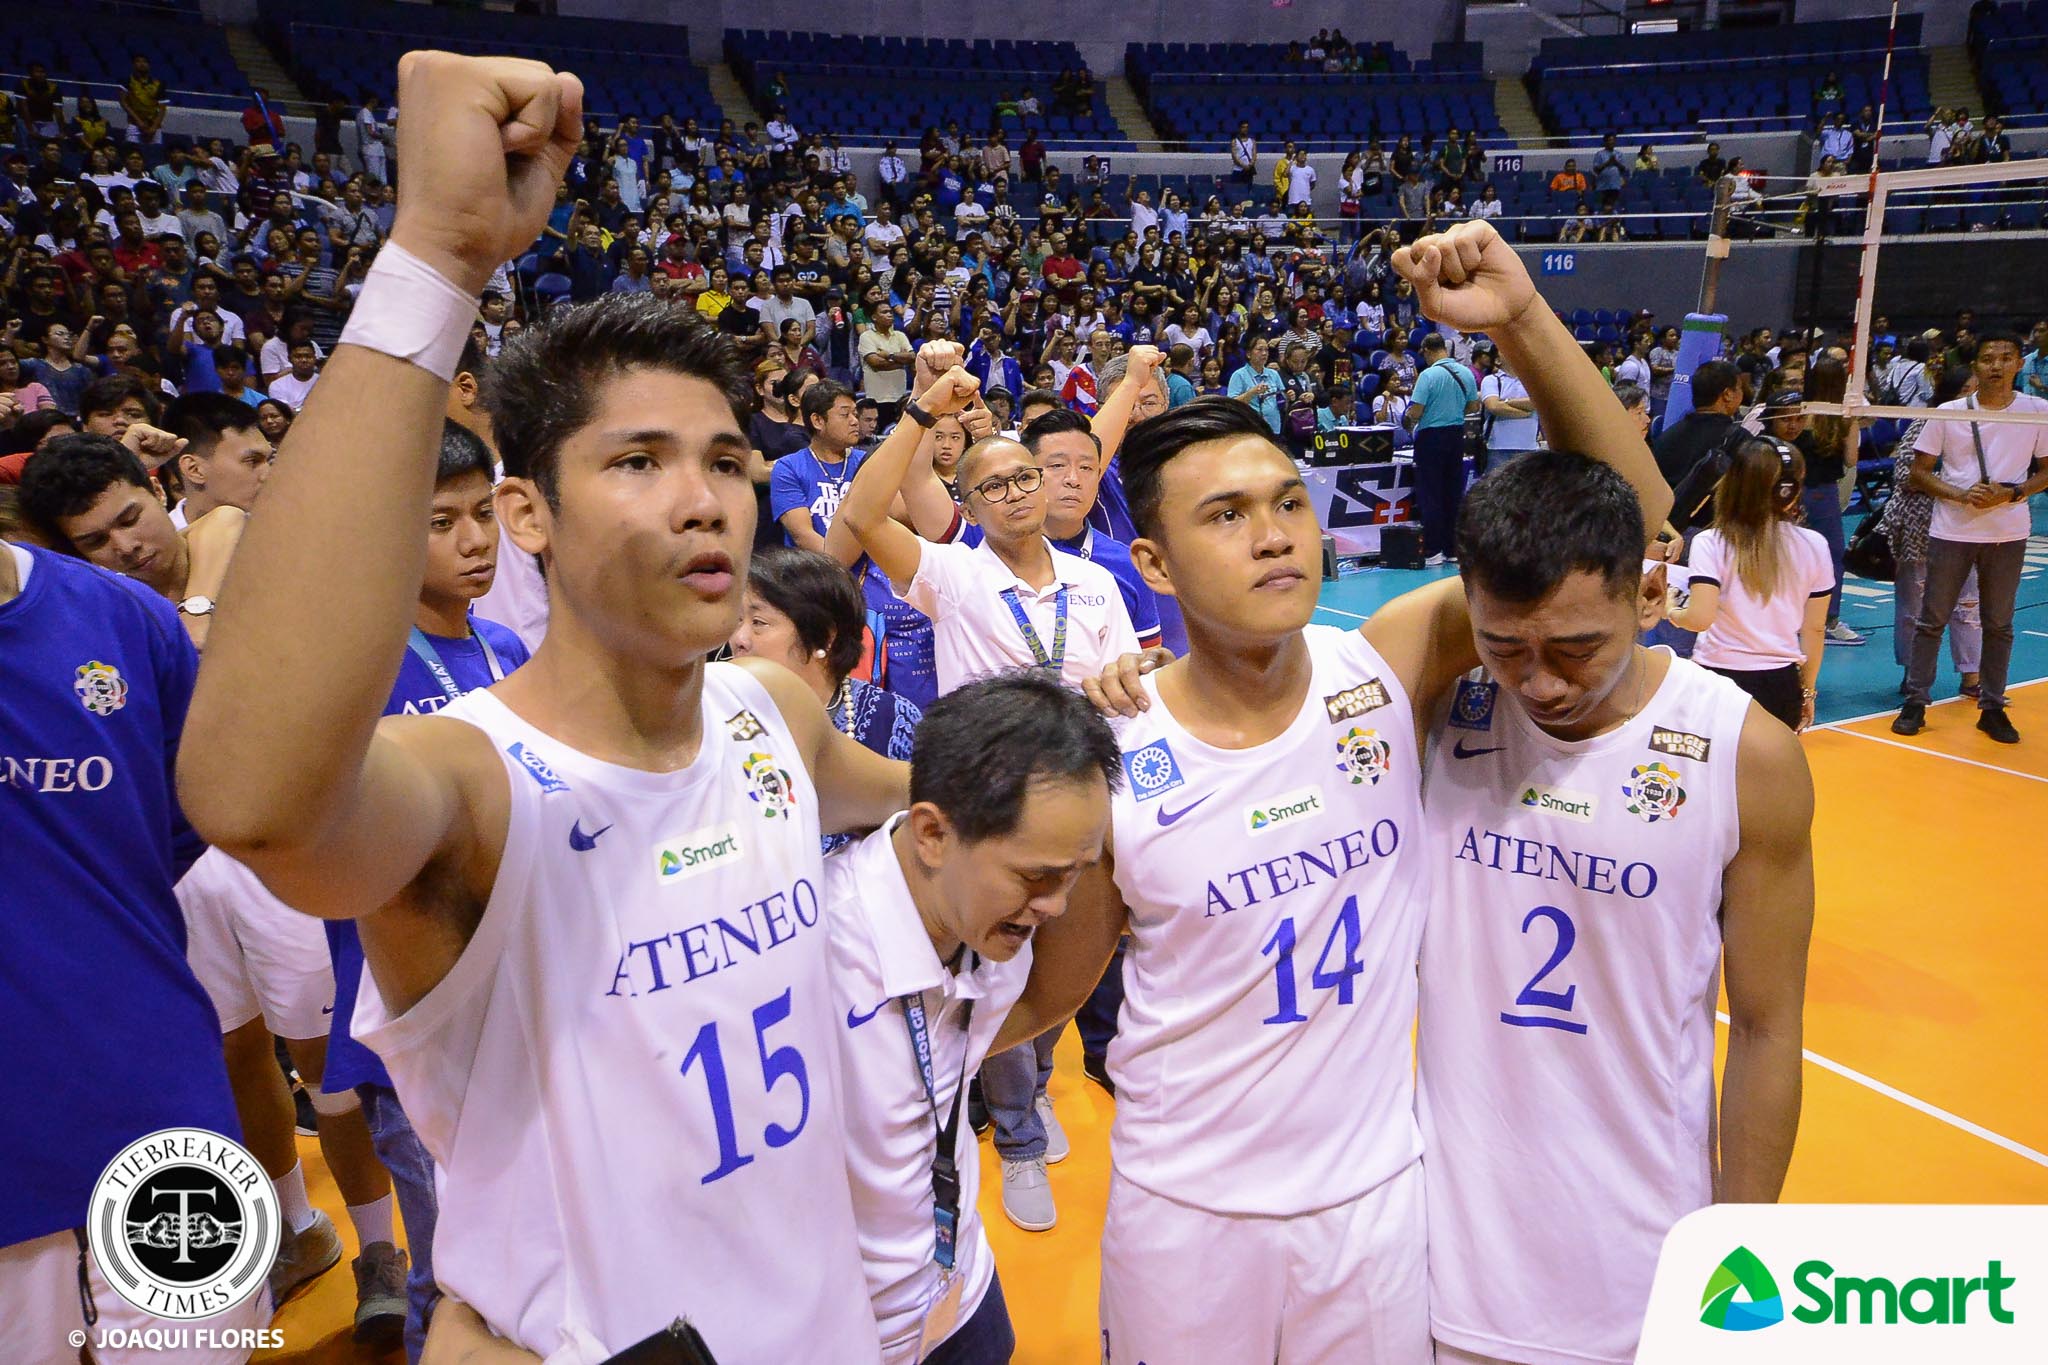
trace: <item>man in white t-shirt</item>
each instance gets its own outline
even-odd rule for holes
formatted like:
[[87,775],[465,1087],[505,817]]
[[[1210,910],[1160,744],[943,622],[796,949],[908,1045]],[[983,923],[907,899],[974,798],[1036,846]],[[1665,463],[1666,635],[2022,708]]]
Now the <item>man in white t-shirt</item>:
[[1294,155],[1294,162],[1289,175],[1286,194],[1287,205],[1291,209],[1298,205],[1312,204],[1314,191],[1318,176],[1314,168],[1309,164],[1306,149],[1297,149]]
[[1505,360],[1497,357],[1497,367],[1480,382],[1481,406],[1490,420],[1487,438],[1488,449],[1495,462],[1514,455],[1540,448],[1540,423],[1525,386],[1509,369]]
[[315,345],[309,339],[290,343],[288,354],[290,369],[270,383],[268,395],[287,404],[295,413],[302,408],[318,377]]
[[894,221],[894,205],[885,198],[875,206],[875,217],[863,229],[863,238],[867,252],[870,269],[878,273],[891,270],[890,258],[894,248],[905,241],[905,230]]
[[1132,195],[1130,204],[1131,232],[1142,242],[1146,231],[1159,223],[1159,211],[1152,205],[1150,191],[1138,190]]
[[[1929,532],[1927,583],[1913,643],[1907,679],[1907,699],[1891,728],[1895,734],[1916,735],[1923,727],[1941,636],[1972,569],[1976,570],[1984,635],[1977,727],[1999,743],[2018,743],[2019,736],[2006,713],[2006,684],[2012,653],[2015,600],[2032,520],[2026,499],[2048,487],[2048,426],[1929,419],[1924,425],[1913,456],[1910,486],[1936,499]],[[1942,409],[2048,413],[2048,401],[2016,393],[2014,386],[2021,359],[2020,341],[2013,333],[1988,328],[1978,339],[1973,366],[1979,388],[1973,396],[1939,405]]]
[[[933,382],[919,401],[907,403],[903,422],[867,459],[841,504],[839,518],[889,580],[893,591],[933,621],[938,689],[941,695],[974,677],[1014,667],[1045,666],[1075,688],[1139,645],[1121,590],[1106,568],[1052,547],[1043,532],[1048,503],[1042,472],[1028,449],[1007,437],[982,439],[992,424],[973,376],[957,366]],[[963,513],[983,529],[980,545],[927,543],[889,514],[920,443],[921,429],[958,412],[975,439],[956,467]]]

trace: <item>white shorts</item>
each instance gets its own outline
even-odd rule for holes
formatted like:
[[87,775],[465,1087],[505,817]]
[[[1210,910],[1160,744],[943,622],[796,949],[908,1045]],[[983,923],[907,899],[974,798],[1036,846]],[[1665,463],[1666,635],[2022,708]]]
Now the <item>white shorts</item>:
[[291,1040],[328,1037],[335,988],[329,951],[321,921],[290,908],[270,893],[252,871],[219,851],[209,849],[177,884],[176,893],[186,920],[188,962],[216,1008],[224,1035],[262,1015],[272,1033]]
[[1436,1365],[1513,1365],[1513,1363],[1500,1358],[1482,1355],[1438,1342],[1436,1346]]
[[[210,1329],[216,1336],[229,1329],[246,1331],[268,1327],[271,1314],[268,1289],[261,1289],[228,1313],[187,1323],[158,1318],[132,1306],[113,1291],[90,1256],[86,1257],[97,1321],[88,1328],[79,1291],[79,1246],[74,1232],[68,1230],[0,1248],[0,1359],[11,1365],[77,1365],[80,1356],[74,1333],[83,1333],[100,1365],[240,1365],[250,1359],[251,1349],[199,1348],[197,1329]],[[178,1349],[102,1346],[108,1332],[132,1333],[150,1330],[186,1333]]]
[[1100,1314],[1106,1365],[1167,1361],[1175,1365],[1237,1365],[1256,1360],[1288,1365],[1430,1365],[1423,1176],[1419,1162],[1354,1201],[1294,1217],[1266,1217],[1205,1211],[1155,1195],[1113,1171],[1102,1242]]

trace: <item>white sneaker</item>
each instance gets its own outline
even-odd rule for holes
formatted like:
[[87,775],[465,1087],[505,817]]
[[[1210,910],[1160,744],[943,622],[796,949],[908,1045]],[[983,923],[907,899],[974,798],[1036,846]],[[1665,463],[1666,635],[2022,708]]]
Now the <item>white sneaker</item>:
[[1026,1231],[1040,1232],[1052,1229],[1058,1218],[1050,1188],[1045,1159],[1040,1157],[1014,1161],[1006,1159],[1002,1161],[1002,1205],[1005,1214],[1013,1224]]
[[1839,620],[1826,628],[1824,635],[1826,644],[1838,647],[1851,647],[1864,645],[1867,641],[1865,636],[1850,628]]
[[1442,567],[1446,562],[1446,556],[1439,553],[1428,556],[1424,562],[1424,568]]
[[1049,1095],[1041,1094],[1036,1099],[1035,1108],[1044,1128],[1048,1144],[1044,1155],[1047,1165],[1058,1164],[1067,1158],[1070,1153],[1070,1142],[1057,1117]]

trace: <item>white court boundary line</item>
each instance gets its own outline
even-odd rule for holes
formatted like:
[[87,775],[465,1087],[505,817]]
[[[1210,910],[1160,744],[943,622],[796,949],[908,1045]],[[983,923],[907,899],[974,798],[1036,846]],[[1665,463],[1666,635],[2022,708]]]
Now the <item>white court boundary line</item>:
[[2048,784],[2048,777],[2007,768],[1939,750],[1905,744],[1895,740],[1858,731],[1841,731],[1846,735],[1914,753],[1922,754],[1964,764],[1993,772]]
[[[1801,1048],[1804,1060],[1935,1119],[2011,1152],[2039,1166],[2048,1167],[2048,1155],[2009,1138],[1808,1049]],[[1730,1016],[1717,1010],[1715,1017],[1722,1025],[1732,1027]]]

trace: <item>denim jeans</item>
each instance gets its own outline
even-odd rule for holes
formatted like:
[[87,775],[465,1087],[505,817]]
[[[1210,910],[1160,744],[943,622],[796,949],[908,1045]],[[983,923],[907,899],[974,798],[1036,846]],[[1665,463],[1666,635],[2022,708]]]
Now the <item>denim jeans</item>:
[[1908,700],[1924,705],[1928,702],[1941,636],[1961,597],[1972,568],[1978,579],[1983,638],[1980,672],[1979,709],[2003,709],[2007,704],[2005,689],[2013,646],[2013,621],[2018,584],[2024,567],[2025,539],[1992,543],[1948,541],[1932,537],[1928,540],[1927,577],[1908,673]]
[[1044,1156],[1048,1139],[1035,1103],[1044,1094],[1053,1068],[1053,1049],[1065,1027],[1063,1023],[1032,1040],[986,1058],[980,1071],[983,1099],[992,1121],[994,1144],[1000,1156],[1011,1161]]
[[1829,483],[1821,486],[1805,488],[1803,499],[1807,527],[1821,535],[1827,543],[1830,552],[1835,581],[1828,608],[1827,621],[1830,626],[1840,619],[1844,568],[1845,543],[1840,492],[1837,484]]
[[391,1088],[364,1083],[356,1088],[377,1156],[389,1171],[409,1243],[410,1263],[407,1285],[408,1307],[403,1338],[409,1365],[418,1365],[432,1311],[440,1296],[431,1268],[432,1241],[438,1213],[432,1161]]
[[[1962,595],[1949,621],[1948,644],[1952,662],[1959,673],[1977,673],[1981,661],[1983,640],[1975,569],[1964,582]],[[1912,645],[1927,578],[1927,560],[1899,563],[1895,584],[1895,660],[1902,669],[1910,664]]]
[[1124,996],[1122,971],[1125,945],[1120,939],[1113,956],[1101,979],[1075,1017],[1075,1023],[1081,1039],[1084,1057],[1105,1058],[1108,1046],[1116,1035],[1119,1015]]

